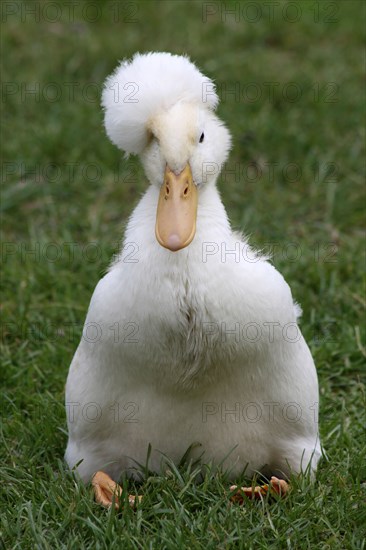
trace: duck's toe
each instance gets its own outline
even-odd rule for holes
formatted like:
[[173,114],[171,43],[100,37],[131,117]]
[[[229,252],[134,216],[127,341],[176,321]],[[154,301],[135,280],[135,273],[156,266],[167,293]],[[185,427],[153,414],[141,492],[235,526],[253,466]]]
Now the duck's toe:
[[285,496],[289,492],[290,486],[286,481],[282,479],[278,479],[277,477],[273,476],[272,475],[270,482],[270,488],[272,492],[277,494],[281,496]]
[[279,479],[273,476],[268,484],[252,487],[239,487],[233,484],[230,488],[230,492],[233,493],[230,498],[231,501],[236,503],[243,504],[246,498],[253,499],[251,500],[258,499],[256,500],[263,498],[269,491],[271,495],[272,494],[276,494],[283,497],[289,492],[289,484],[284,480]]
[[[105,473],[101,471],[97,471],[94,475],[91,482],[93,487],[96,502],[107,508],[111,507],[114,503],[115,508],[119,510],[122,499],[122,488]],[[133,495],[128,495],[128,501],[131,507],[135,507],[137,503],[141,501],[141,496],[136,497]]]

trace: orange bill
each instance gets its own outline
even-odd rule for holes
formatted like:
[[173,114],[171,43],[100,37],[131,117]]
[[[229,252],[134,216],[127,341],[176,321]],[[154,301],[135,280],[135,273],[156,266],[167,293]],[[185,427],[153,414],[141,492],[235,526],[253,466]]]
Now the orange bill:
[[188,163],[178,176],[167,166],[165,171],[163,183],[161,187],[158,204],[157,211],[155,232],[158,242],[164,247],[172,251],[177,251],[189,245],[193,239],[196,231],[197,205],[198,199],[197,188],[193,181],[192,172]]

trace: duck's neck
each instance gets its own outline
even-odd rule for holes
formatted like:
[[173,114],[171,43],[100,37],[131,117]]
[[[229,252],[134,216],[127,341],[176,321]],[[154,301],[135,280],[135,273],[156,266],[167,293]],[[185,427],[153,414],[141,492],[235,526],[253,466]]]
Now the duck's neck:
[[[186,250],[201,249],[204,242],[221,243],[226,240],[230,239],[231,229],[224,206],[221,200],[218,190],[214,184],[209,184],[199,190],[198,198],[197,223],[196,234],[192,242]],[[159,195],[159,189],[151,185],[142,198],[132,214],[126,229],[125,236],[125,243],[135,243],[142,250],[147,249],[156,251],[158,253],[165,250],[158,243],[155,236],[156,213]]]
[[221,237],[224,238],[231,234],[231,227],[225,209],[218,191],[215,185],[211,184],[204,187],[199,191],[199,195],[197,217],[197,233],[199,237],[206,238],[212,233]]

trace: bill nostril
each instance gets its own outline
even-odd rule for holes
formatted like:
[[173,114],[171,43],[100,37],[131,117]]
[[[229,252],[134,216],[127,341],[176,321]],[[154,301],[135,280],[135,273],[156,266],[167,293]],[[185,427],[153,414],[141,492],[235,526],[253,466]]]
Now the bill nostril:
[[186,196],[187,196],[188,192],[188,188],[189,189],[187,185],[186,188],[184,190],[183,195]]

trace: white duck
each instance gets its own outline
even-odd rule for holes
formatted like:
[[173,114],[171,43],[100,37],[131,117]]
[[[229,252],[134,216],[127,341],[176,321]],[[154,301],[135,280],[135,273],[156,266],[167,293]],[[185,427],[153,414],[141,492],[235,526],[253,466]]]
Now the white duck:
[[191,456],[228,471],[233,479],[245,470],[249,476],[258,471],[282,478],[308,469],[314,473],[320,454],[318,431],[318,384],[313,359],[296,323],[299,308],[294,304],[289,286],[271,264],[250,249],[246,241],[232,230],[215,184],[230,147],[230,133],[213,112],[218,102],[213,83],[201,74],[188,58],[167,53],[148,53],[122,63],[107,80],[103,95],[106,131],[111,140],[125,152],[139,155],[150,185],[130,218],[120,254],[95,289],[87,316],[82,339],[71,364],[66,387],[66,402],[69,433],[66,460],[86,482],[97,472],[93,482],[98,501],[107,505],[112,502],[112,492],[121,473],[136,476],[136,463],[145,464],[149,445],[151,449],[149,469],[158,472],[164,468],[164,454],[178,463],[193,442]]

